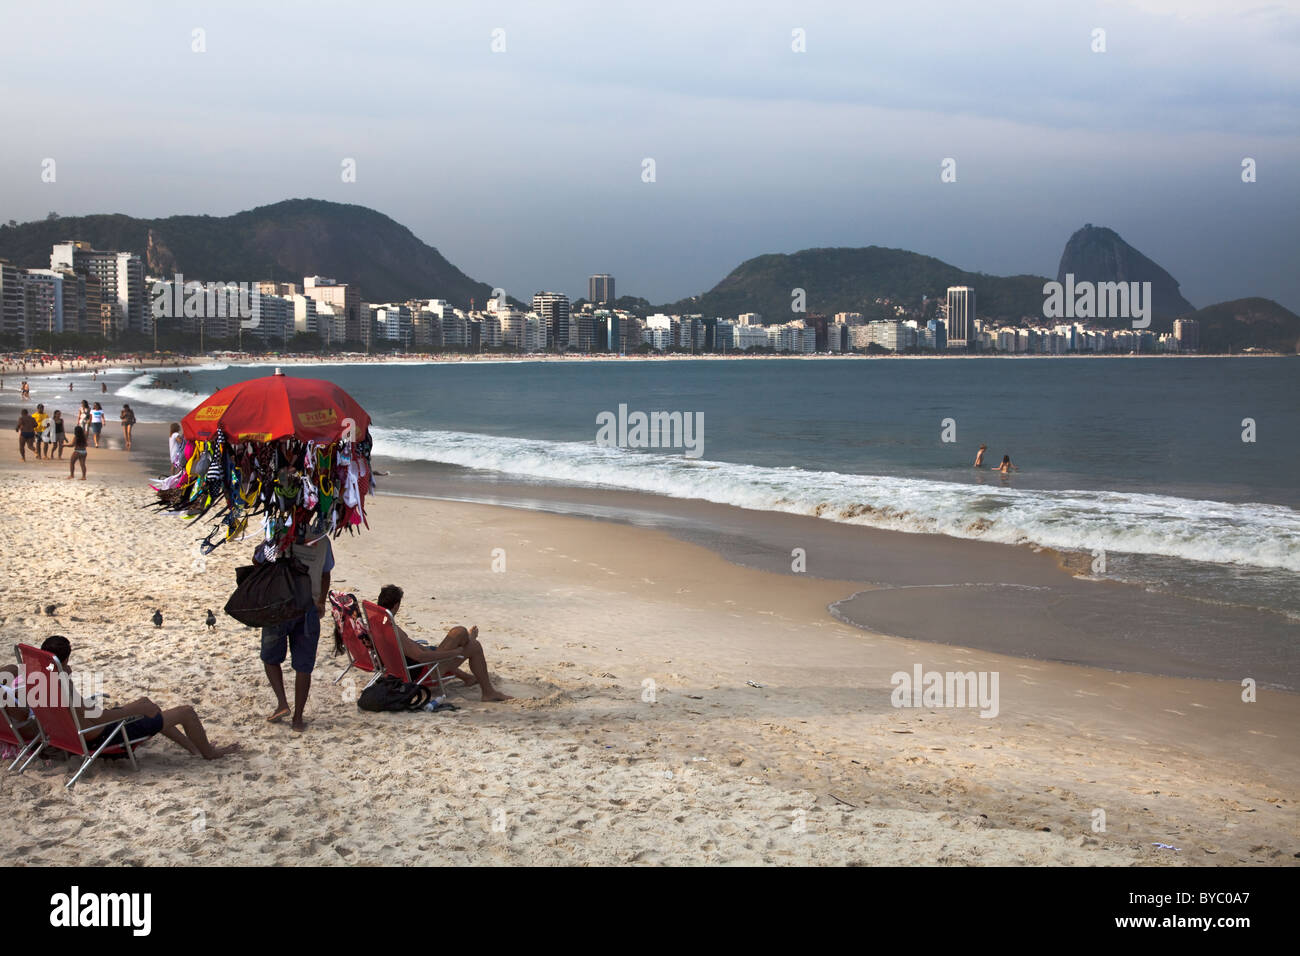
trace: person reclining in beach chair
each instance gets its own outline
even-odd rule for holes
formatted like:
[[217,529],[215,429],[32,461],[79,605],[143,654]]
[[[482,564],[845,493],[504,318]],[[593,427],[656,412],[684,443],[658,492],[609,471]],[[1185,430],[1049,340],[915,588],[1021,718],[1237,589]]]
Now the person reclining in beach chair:
[[471,673],[467,673],[457,665],[454,673],[468,686],[479,685],[483,701],[505,701],[513,698],[494,688],[490,679],[483,649],[478,637],[478,626],[467,629],[459,625],[452,627],[436,648],[411,640],[395,620],[404,592],[399,586],[389,584],[382,588],[375,602],[394,616],[393,627],[409,666],[439,662],[458,664],[460,659],[467,659]]
[[[133,744],[148,739],[160,733],[192,754],[212,761],[240,749],[239,743],[217,746],[210,743],[203,725],[192,706],[184,705],[164,710],[147,697],[142,697],[122,707],[106,708],[98,716],[92,715],[92,723],[108,724],[125,719],[127,736]],[[72,670],[68,663],[72,648],[67,638],[60,635],[55,635],[46,639],[40,648],[55,656],[70,675]],[[79,721],[86,722],[84,702],[78,701],[74,706]],[[100,740],[96,738],[87,740],[87,745],[93,750]]]

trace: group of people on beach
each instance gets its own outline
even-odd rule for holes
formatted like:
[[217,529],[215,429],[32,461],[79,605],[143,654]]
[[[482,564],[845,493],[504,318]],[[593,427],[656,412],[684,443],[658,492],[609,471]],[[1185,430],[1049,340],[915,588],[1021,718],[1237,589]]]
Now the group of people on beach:
[[[22,460],[27,462],[27,451],[32,451],[37,460],[63,459],[65,446],[71,445],[69,479],[73,478],[77,465],[80,464],[82,480],[86,478],[86,459],[90,441],[98,450],[104,423],[105,413],[100,402],[91,403],[82,399],[70,441],[67,434],[66,426],[61,409],[47,415],[43,402],[37,405],[34,414],[25,408],[21,409],[15,430],[19,435],[19,449]],[[124,404],[120,413],[126,451],[132,450],[132,438],[136,417],[129,404]]]

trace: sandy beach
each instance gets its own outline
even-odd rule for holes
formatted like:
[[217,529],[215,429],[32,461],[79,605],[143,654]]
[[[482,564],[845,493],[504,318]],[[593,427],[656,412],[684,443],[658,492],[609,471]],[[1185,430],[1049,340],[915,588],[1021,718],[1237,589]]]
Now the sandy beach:
[[[139,774],[118,763],[97,766],[68,794],[69,765],[57,760],[2,779],[12,836],[2,854],[7,864],[832,864],[1295,865],[1300,847],[1297,695],[1263,691],[1248,704],[1236,682],[1128,674],[870,634],[836,619],[827,608],[857,590],[854,582],[796,577],[743,567],[662,531],[503,507],[393,496],[374,497],[368,533],[337,539],[333,586],[371,598],[390,581],[407,589],[401,616],[413,636],[437,640],[452,624],[479,625],[494,678],[516,701],[487,705],[470,689],[451,691],[456,713],[368,714],[355,708],[358,680],[331,683],[344,666],[323,635],[304,735],[264,721],[274,703],[257,656],[257,634],[219,613],[255,542],[229,544],[202,560],[194,544],[207,530],[150,510],[146,478],[163,460],[163,428],[143,425],[128,457],[115,422],[106,429],[111,447],[89,453],[89,481],[66,481],[67,461],[20,463],[11,438],[0,458],[0,634],[6,648],[61,632],[73,642],[75,667],[100,674],[111,705],[146,695],[165,706],[192,703],[217,743],[240,741],[243,751],[220,762],[200,762],[160,737],[143,750]],[[997,672],[1001,677],[998,716],[987,719],[971,708],[893,707],[891,674],[923,670]],[[209,607],[219,614],[215,634],[202,625]]]

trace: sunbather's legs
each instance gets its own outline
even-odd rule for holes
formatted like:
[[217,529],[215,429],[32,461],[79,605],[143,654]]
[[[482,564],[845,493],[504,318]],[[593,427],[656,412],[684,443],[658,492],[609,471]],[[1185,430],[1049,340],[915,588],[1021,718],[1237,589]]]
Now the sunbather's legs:
[[164,726],[162,733],[170,739],[189,750],[192,754],[209,759],[218,759],[229,753],[239,749],[239,744],[235,744],[216,747],[210,743],[204,728],[193,707],[186,705],[163,711]]
[[161,708],[147,697],[142,697],[121,707],[105,709],[95,720],[95,724],[103,724],[136,717],[153,717],[161,712]]
[[486,701],[501,701],[510,699],[509,695],[504,694],[493,687],[489,675],[482,646],[477,638],[478,632],[477,625],[468,631],[462,626],[456,626],[451,629],[439,646],[439,652],[454,650],[467,658],[471,672],[481,691],[481,698]]

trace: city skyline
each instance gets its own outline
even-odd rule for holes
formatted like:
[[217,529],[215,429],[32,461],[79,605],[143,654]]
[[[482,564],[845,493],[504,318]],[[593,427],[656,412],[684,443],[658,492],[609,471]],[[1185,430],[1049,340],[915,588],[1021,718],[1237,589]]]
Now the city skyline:
[[[103,23],[84,5],[65,2],[58,47],[35,47],[23,38],[45,27],[44,12],[14,10],[0,48],[7,70],[0,116],[23,135],[0,159],[4,220],[117,211],[135,215],[226,214],[298,195],[362,204],[393,216],[469,274],[525,299],[530,290],[557,287],[576,300],[594,266],[619,277],[622,292],[665,303],[706,291],[748,257],[815,247],[878,245],[919,251],[974,272],[1055,275],[1060,247],[1081,222],[1105,222],[1170,270],[1195,306],[1257,294],[1300,310],[1293,209],[1300,204],[1300,184],[1284,172],[1299,160],[1296,3],[1253,8],[1143,1],[1084,5],[1065,18],[1015,3],[866,12],[833,3],[802,11],[760,4],[741,21],[727,13],[672,4],[596,17],[588,4],[546,13],[510,3],[432,14],[414,7],[381,8],[363,21],[278,8],[173,8],[145,3]],[[1257,182],[1241,181],[1246,157],[1257,163]],[[947,158],[955,159],[955,182],[940,181]],[[55,161],[54,181],[41,179],[46,159]],[[1096,29],[1104,29],[1105,52],[1094,52]],[[87,85],[87,69],[113,80]],[[67,123],[59,104],[83,118]]]

